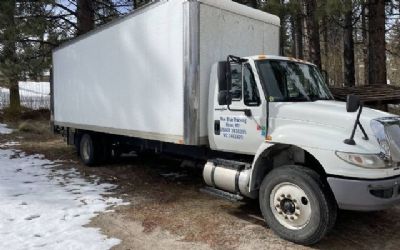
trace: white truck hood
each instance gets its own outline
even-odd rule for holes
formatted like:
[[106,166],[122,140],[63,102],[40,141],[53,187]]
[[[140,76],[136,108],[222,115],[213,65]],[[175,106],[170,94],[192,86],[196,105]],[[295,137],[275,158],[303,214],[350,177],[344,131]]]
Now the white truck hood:
[[[350,113],[346,112],[346,103],[337,101],[316,101],[314,102],[279,103],[271,103],[270,110],[270,118],[275,119],[291,120],[299,122],[316,124],[326,126],[339,128],[347,130],[353,126],[358,112]],[[370,131],[370,120],[378,118],[395,116],[385,112],[363,107],[363,111],[361,115],[360,120],[366,130]]]
[[314,102],[276,103],[270,103],[270,133],[274,141],[282,143],[288,143],[306,147],[311,147],[329,150],[337,150],[347,152],[366,152],[375,153],[380,151],[380,147],[376,138],[370,126],[371,120],[386,117],[394,117],[395,115],[380,111],[368,108],[363,108],[360,120],[370,140],[363,140],[363,135],[358,127],[355,136],[356,146],[351,146],[344,143],[343,140],[349,138],[355,123],[358,112],[350,113],[346,112],[346,103],[337,101],[316,101]]

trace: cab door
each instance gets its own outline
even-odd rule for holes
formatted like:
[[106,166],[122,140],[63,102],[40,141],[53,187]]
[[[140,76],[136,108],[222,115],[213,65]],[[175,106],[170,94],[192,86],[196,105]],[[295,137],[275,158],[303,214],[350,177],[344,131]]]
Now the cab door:
[[232,101],[231,105],[219,105],[218,101],[214,98],[214,128],[213,139],[215,149],[223,151],[247,154],[255,154],[258,148],[265,138],[266,113],[265,104],[265,99],[259,82],[256,78],[250,63],[247,62],[242,64],[231,63],[231,88],[230,92],[232,97]]

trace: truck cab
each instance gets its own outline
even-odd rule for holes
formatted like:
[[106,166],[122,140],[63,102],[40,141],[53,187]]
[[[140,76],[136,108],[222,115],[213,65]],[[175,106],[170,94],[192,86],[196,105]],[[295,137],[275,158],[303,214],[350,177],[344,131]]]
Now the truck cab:
[[[356,96],[350,96],[347,103],[335,101],[327,86],[323,77],[315,65],[304,61],[285,57],[260,55],[245,58],[228,57],[227,61],[214,64],[210,78],[208,130],[210,149],[255,156],[252,164],[230,172],[226,169],[232,169],[232,164],[209,162],[204,169],[205,180],[209,185],[254,198],[258,197],[264,218],[274,231],[282,237],[300,244],[311,244],[316,242],[333,226],[338,209],[365,211],[385,209],[400,202],[399,188],[400,178],[400,117],[388,113],[368,108],[363,108]],[[231,184],[227,185],[227,180],[231,180]]]

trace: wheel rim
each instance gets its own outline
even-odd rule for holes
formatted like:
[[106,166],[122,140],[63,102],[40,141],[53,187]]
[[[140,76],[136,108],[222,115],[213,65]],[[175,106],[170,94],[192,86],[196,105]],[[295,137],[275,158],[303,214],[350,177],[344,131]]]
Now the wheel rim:
[[296,185],[288,182],[284,182],[279,184],[275,186],[270,195],[270,207],[273,214],[280,224],[285,227],[289,229],[295,230],[299,230],[307,226],[310,220],[311,216],[311,206],[310,201],[303,189]]
[[89,160],[90,156],[90,144],[89,139],[88,141],[87,139],[83,141],[82,150],[82,154],[83,158],[85,161]]

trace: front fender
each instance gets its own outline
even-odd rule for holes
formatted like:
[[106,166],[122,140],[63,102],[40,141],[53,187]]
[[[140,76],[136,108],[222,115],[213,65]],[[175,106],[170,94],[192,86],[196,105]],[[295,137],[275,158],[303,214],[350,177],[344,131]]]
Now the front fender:
[[267,155],[274,147],[281,146],[295,146],[311,154],[322,166],[326,174],[330,175],[350,177],[361,178],[384,178],[394,175],[393,170],[369,169],[365,169],[349,164],[338,158],[335,154],[336,151],[367,153],[379,153],[379,150],[372,142],[359,139],[363,136],[359,133],[355,135],[357,145],[353,146],[345,144],[344,140],[349,137],[345,131],[341,131],[330,127],[312,126],[286,125],[273,130],[270,135],[272,140],[261,144],[257,151],[252,165],[252,169],[250,175],[249,192],[253,191],[257,189],[259,185],[256,181],[259,173],[258,168],[264,167],[257,163],[262,157]]

